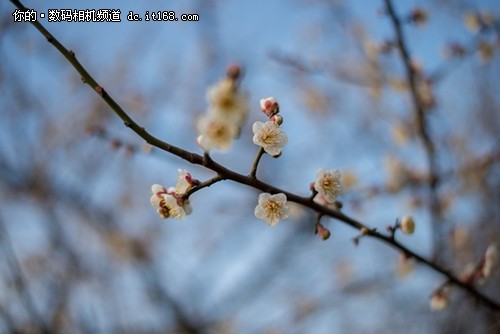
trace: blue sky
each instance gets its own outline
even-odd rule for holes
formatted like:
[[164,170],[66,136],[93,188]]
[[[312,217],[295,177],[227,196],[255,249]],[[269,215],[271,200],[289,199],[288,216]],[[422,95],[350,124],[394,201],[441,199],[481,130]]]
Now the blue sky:
[[[382,1],[351,1],[346,7],[346,24],[335,20],[340,14],[321,1],[112,1],[65,1],[46,0],[22,2],[40,12],[53,8],[120,8],[122,23],[50,23],[42,19],[41,23],[69,49],[74,51],[80,61],[94,77],[136,120],[161,139],[197,152],[195,120],[207,107],[205,90],[221,78],[228,63],[237,61],[247,69],[242,86],[249,93],[252,112],[239,140],[228,153],[213,153],[215,159],[240,172],[248,170],[257,150],[251,139],[251,123],[264,118],[258,110],[260,97],[274,96],[279,100],[289,143],[280,159],[263,158],[259,173],[267,182],[305,195],[318,167],[337,168],[355,173],[363,186],[384,184],[387,175],[384,171],[384,157],[390,152],[413,166],[425,168],[423,151],[418,141],[399,147],[392,142],[390,127],[394,120],[411,118],[408,96],[384,88],[380,100],[372,98],[367,89],[337,80],[326,71],[311,75],[300,73],[272,59],[271,54],[275,52],[349,71],[361,71],[363,59],[362,45],[353,35],[376,44],[392,36],[388,19],[378,13]],[[84,135],[88,114],[96,112],[108,130],[118,137],[138,145],[143,143],[101,104],[94,93],[80,82],[77,74],[55,49],[29,24],[19,24],[1,42],[7,65],[40,102],[31,120],[20,118],[20,132],[35,142],[42,131],[37,113],[53,121],[58,134],[50,154],[41,151],[39,156],[48,160],[57,179],[85,190],[93,202],[109,208],[125,192],[130,192],[132,203],[127,213],[117,210],[123,219],[122,230],[134,235],[153,230],[158,233],[152,248],[156,257],[164,260],[159,267],[173,293],[193,312],[211,316],[229,312],[224,307],[234,296],[240,311],[230,317],[240,331],[250,333],[273,327],[289,329],[293,321],[294,301],[311,298],[320,309],[295,332],[314,327],[314,333],[331,333],[332,327],[343,333],[355,325],[358,333],[378,325],[396,307],[410,303],[417,317],[428,317],[428,296],[439,283],[439,277],[425,269],[417,269],[406,281],[395,277],[397,254],[381,244],[365,239],[359,248],[351,246],[355,231],[337,222],[328,221],[334,239],[323,243],[302,227],[308,220],[305,212],[272,230],[254,218],[253,209],[258,193],[231,183],[220,183],[193,197],[194,213],[182,222],[160,221],[148,203],[150,184],[174,185],[177,168],[188,168],[196,178],[206,179],[212,174],[175,158],[140,154],[127,159],[110,150],[101,140]],[[468,8],[431,10],[429,24],[421,28],[405,27],[411,51],[428,72],[441,65],[442,45],[449,41],[468,41],[472,37],[464,28],[460,13]],[[345,210],[372,226],[382,228],[404,214],[413,214],[419,223],[415,236],[403,239],[406,245],[422,254],[430,254],[431,234],[426,210],[408,209],[409,191],[397,196],[377,198],[365,202],[361,211],[348,204]],[[477,64],[473,58],[437,87],[441,105],[433,119],[440,129],[453,130],[467,125],[460,116],[465,113],[468,96],[455,90],[458,82],[467,89],[467,79]],[[19,246],[26,255],[44,247],[44,226],[37,222],[38,211],[21,212],[16,206],[10,206],[2,213],[23,223],[11,227],[13,238],[29,241],[29,245]],[[123,300],[121,313],[140,324],[155,323],[156,317],[136,311],[142,300],[134,269],[117,266],[112,269],[124,277],[111,285],[119,293],[122,289],[130,291]],[[125,22],[128,11],[143,13],[147,10],[172,10],[178,13],[199,13],[201,22]],[[309,88],[330,97],[328,113],[308,112],[304,92]],[[260,277],[267,277],[258,298],[238,300],[238,291]],[[367,292],[351,295],[341,289],[352,281],[369,281],[374,277],[389,283],[365,287]],[[391,76],[402,76],[401,64],[395,55],[380,60]],[[281,260],[284,267],[265,268],[266,259],[282,251],[290,253],[294,261]],[[397,12],[402,13],[415,7],[434,8],[431,1],[397,1]],[[90,291],[79,300],[83,309],[99,310],[103,307]],[[104,157],[107,167],[86,179],[89,161]],[[470,8],[495,9],[495,1],[476,1]],[[15,10],[8,1],[0,4],[2,18]],[[100,240],[89,241],[90,253],[100,254]],[[488,138],[476,144],[479,149],[494,147],[495,142]],[[467,213],[471,201],[465,199],[457,214]],[[349,273],[347,281],[338,273],[344,265]],[[419,323],[414,332],[423,332],[429,324]],[[449,166],[452,160],[445,156],[442,166]],[[287,238],[303,244],[287,245]],[[459,117],[447,117],[452,108]],[[108,325],[104,316],[99,322],[104,328]],[[0,90],[9,99],[8,88]],[[344,310],[334,308],[337,300]],[[99,107],[108,114],[98,114]]]

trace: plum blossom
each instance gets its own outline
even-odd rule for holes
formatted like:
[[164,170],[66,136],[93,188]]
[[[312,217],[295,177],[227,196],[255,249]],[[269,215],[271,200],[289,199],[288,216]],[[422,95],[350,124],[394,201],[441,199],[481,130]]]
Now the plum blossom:
[[150,202],[160,216],[160,217],[165,219],[171,217],[178,219],[183,219],[187,215],[191,214],[192,210],[189,199],[184,196],[195,184],[199,183],[199,181],[192,178],[190,173],[185,170],[178,169],[178,175],[176,187],[171,187],[167,189],[161,185],[155,183],[151,188],[152,195],[150,199]]
[[205,151],[209,151],[213,149],[217,149],[223,151],[229,149],[233,140],[237,136],[239,129],[235,124],[221,118],[210,116],[212,115],[208,114],[202,117],[201,117],[198,123],[198,130],[200,134],[197,140],[199,146],[203,148]]
[[498,261],[498,250],[496,244],[490,244],[488,247],[484,256],[484,262],[481,269],[481,273],[484,278],[491,276],[491,274],[497,261]]
[[332,209],[335,210],[340,210],[342,207],[342,203],[338,201],[334,201],[333,203],[329,203],[322,195],[318,193],[315,196],[313,199],[314,202]]
[[314,189],[329,203],[334,203],[337,197],[341,192],[343,188],[341,181],[341,173],[337,170],[327,170],[320,168],[317,173],[316,180],[314,184]]
[[286,195],[282,193],[272,195],[268,193],[263,193],[259,195],[258,204],[254,210],[255,216],[259,219],[266,221],[267,225],[273,226],[277,225],[281,219],[286,219],[289,215],[289,208],[286,204],[287,200]]
[[150,202],[160,216],[160,217],[165,219],[171,217],[178,219],[183,219],[186,215],[185,205],[190,212],[189,202],[185,203],[179,203],[180,201],[175,197],[175,193],[170,193],[171,189],[167,190],[162,186],[158,184],[154,184],[151,189],[152,193],[153,193],[150,199]]
[[179,169],[178,170],[178,175],[177,182],[175,188],[175,193],[179,195],[182,195],[186,193],[191,189],[194,182],[190,173],[185,170]]
[[207,97],[210,103],[208,114],[212,117],[227,121],[237,127],[241,127],[247,116],[247,96],[239,90],[237,82],[229,78],[225,78],[208,89],[207,93]]
[[257,145],[262,147],[269,155],[275,156],[280,154],[284,146],[288,143],[288,139],[287,135],[283,132],[279,125],[272,121],[268,121],[265,123],[258,121],[253,124],[252,130],[254,134],[253,138],[253,142]]
[[214,149],[225,151],[230,148],[232,141],[239,135],[241,127],[246,119],[248,111],[247,102],[247,95],[239,89],[239,84],[238,79],[241,69],[237,66],[233,66],[228,70],[227,77],[212,86],[207,90],[207,98],[209,102],[209,106],[207,112],[197,121],[197,128],[199,135],[197,139],[197,144],[207,152]]

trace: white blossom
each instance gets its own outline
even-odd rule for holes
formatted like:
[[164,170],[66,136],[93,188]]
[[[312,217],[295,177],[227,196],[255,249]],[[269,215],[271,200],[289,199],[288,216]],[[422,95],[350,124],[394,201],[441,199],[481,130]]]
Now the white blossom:
[[179,195],[182,195],[188,192],[192,187],[192,178],[190,173],[185,170],[179,169],[178,170],[178,175],[177,182],[175,188],[175,193]]
[[286,204],[287,200],[286,195],[282,193],[272,195],[268,193],[263,193],[259,195],[258,204],[254,210],[255,216],[259,219],[266,221],[267,225],[273,226],[277,225],[281,219],[286,219],[289,215],[289,208]]
[[342,207],[338,206],[341,205],[341,204],[337,202],[329,203],[322,195],[318,193],[313,199],[313,201],[319,204],[335,210],[338,210]]
[[385,158],[384,164],[387,171],[388,177],[388,181],[386,187],[389,192],[394,193],[400,190],[407,181],[409,173],[408,168],[399,160],[395,156],[390,155]]
[[208,114],[202,117],[201,117],[198,123],[198,130],[200,134],[197,141],[200,146],[206,151],[213,150],[211,149],[225,150],[229,149],[233,140],[238,135],[238,126],[228,121],[221,118],[210,116],[212,115]]
[[498,258],[498,253],[497,246],[494,244],[490,244],[488,247],[484,256],[484,263],[482,267],[482,275],[485,279],[486,278],[490,276],[493,270]]
[[208,113],[211,117],[218,118],[233,124],[238,128],[242,125],[247,115],[247,96],[239,90],[236,81],[226,78],[216,84],[210,87],[207,92],[207,97],[210,103]]
[[413,234],[415,229],[415,224],[413,218],[410,216],[404,216],[401,220],[400,225],[401,231],[405,234]]
[[208,89],[207,94],[207,98],[210,104],[207,113],[200,118],[197,123],[197,128],[199,135],[196,142],[206,151],[215,149],[224,151],[230,148],[232,142],[239,134],[241,127],[247,116],[247,96],[239,90],[237,81],[228,76]]
[[253,138],[253,142],[257,145],[262,147],[265,151],[267,153],[273,156],[279,155],[281,152],[283,147],[288,143],[288,139],[286,134],[282,130],[276,122],[268,121],[265,123],[258,121],[253,124],[252,130],[254,134]]
[[184,211],[186,216],[191,214],[192,212],[192,208],[189,200],[187,199],[185,200],[184,200],[182,204],[182,208]]
[[341,181],[341,173],[337,170],[327,170],[320,168],[317,173],[316,180],[314,184],[314,189],[329,203],[334,203],[337,197],[341,192],[343,188]]
[[152,193],[155,194],[161,193],[165,193],[167,192],[165,188],[161,185],[157,184],[153,184],[151,188]]
[[[150,199],[150,202],[160,216],[160,217],[165,219],[171,217],[178,219],[182,219],[192,211],[187,200],[182,201],[177,198],[171,188],[167,191],[162,185],[154,184],[151,189],[152,193],[153,193]],[[189,213],[186,213],[185,208],[189,209]]]

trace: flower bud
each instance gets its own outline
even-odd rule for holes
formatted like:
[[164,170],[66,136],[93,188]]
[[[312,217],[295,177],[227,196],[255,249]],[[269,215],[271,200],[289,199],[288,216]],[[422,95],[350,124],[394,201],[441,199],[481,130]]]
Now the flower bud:
[[269,97],[267,98],[261,99],[260,102],[261,109],[267,116],[271,118],[275,114],[279,113],[279,105],[275,98],[273,97]]
[[202,147],[201,143],[203,138],[202,134],[201,136],[200,134],[196,139],[196,144],[200,147]]
[[271,121],[278,125],[281,125],[283,122],[283,117],[280,115],[276,114],[271,117]]
[[241,66],[238,64],[232,64],[228,66],[226,73],[227,78],[228,78],[234,81],[238,80],[242,75],[242,71],[243,73]]
[[426,11],[420,8],[415,8],[410,14],[409,19],[414,23],[419,26],[425,24],[428,18],[428,15]]
[[406,276],[411,273],[414,267],[415,263],[415,261],[406,253],[401,253],[399,257],[397,268],[397,274],[402,277]]
[[400,224],[401,231],[405,234],[413,234],[415,229],[415,224],[413,218],[410,216],[406,216],[402,218]]
[[330,236],[331,235],[330,231],[321,224],[319,223],[317,223],[316,226],[315,234],[319,234],[320,238],[323,240],[327,240]]
[[431,298],[430,305],[431,310],[434,311],[441,311],[445,309],[449,306],[450,301],[447,295],[444,291],[436,291]]
[[271,156],[274,158],[278,158],[282,155],[282,151],[279,153]]

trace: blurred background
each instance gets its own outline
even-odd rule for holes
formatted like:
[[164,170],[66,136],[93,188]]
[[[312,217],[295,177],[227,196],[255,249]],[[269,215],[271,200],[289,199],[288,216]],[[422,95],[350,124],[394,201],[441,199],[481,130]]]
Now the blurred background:
[[[364,237],[356,248],[352,240],[358,232],[334,220],[322,219],[333,235],[325,242],[314,235],[314,214],[291,204],[292,216],[272,229],[253,215],[259,192],[233,182],[221,182],[192,196],[193,213],[182,221],[160,219],[149,202],[151,184],[175,185],[178,168],[187,169],[197,179],[206,180],[214,173],[145,145],[80,78],[74,69],[30,23],[13,23],[14,5],[3,0],[0,9],[0,333],[363,333],[499,333],[500,316],[483,308],[457,289],[451,292],[449,308],[441,312],[431,312],[428,299],[445,278],[427,268],[407,261],[386,245]],[[343,212],[381,230],[404,215],[413,215],[417,225],[415,235],[396,237],[415,252],[437,261],[459,275],[468,265],[477,263],[489,244],[500,239],[500,9],[496,0],[394,1],[417,76],[417,89],[433,146],[434,171],[429,170],[429,156],[420,134],[403,62],[394,45],[395,31],[381,1],[300,0],[262,1],[199,0],[145,1],[91,0],[72,2],[30,0],[23,4],[47,15],[49,9],[121,9],[121,23],[40,22],[71,51],[103,87],[139,124],[164,141],[201,154],[196,144],[196,119],[207,110],[206,89],[222,78],[228,65],[235,62],[246,68],[241,87],[249,94],[250,113],[241,135],[228,153],[213,153],[213,159],[240,173],[248,173],[258,148],[252,141],[251,124],[266,117],[259,111],[259,99],[273,95],[279,101],[289,142],[279,160],[263,156],[258,175],[263,181],[306,196],[318,168],[339,169],[344,176]],[[139,14],[158,10],[199,14],[198,22],[126,22],[129,10]],[[478,289],[499,302],[499,270]]]

